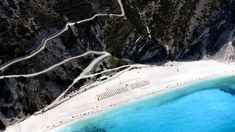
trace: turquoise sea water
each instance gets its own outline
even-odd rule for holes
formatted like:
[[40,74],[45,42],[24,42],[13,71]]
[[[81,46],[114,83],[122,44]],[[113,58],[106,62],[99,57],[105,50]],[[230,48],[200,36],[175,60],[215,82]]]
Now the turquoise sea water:
[[224,92],[218,89],[235,88],[235,76],[227,76],[223,77],[200,81],[182,86],[176,90],[172,90],[160,95],[156,95],[139,100],[116,107],[81,121],[76,121],[68,124],[57,130],[63,132],[235,132],[235,96]]

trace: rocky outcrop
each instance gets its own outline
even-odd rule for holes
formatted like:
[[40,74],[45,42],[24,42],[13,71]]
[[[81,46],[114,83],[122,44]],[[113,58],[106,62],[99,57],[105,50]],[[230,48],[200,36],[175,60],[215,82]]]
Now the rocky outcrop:
[[59,28],[63,26],[65,22],[61,15],[56,12],[50,8],[53,4],[53,2],[45,2],[41,0],[37,1],[35,0],[31,1],[13,0],[2,0],[0,3],[0,44],[1,42],[0,48],[5,50],[0,50],[0,65],[16,57],[22,56],[29,53],[33,49],[37,48],[42,38],[47,36],[55,32]]
[[206,27],[201,29],[201,34],[196,41],[195,40],[192,46],[191,44],[191,49],[183,56],[186,58],[190,56],[194,58],[196,56],[200,58],[204,57],[202,56],[211,58],[218,60],[224,60],[229,61],[234,60],[234,53],[235,55],[234,48],[235,27],[235,1],[231,1],[231,3],[226,6],[225,6],[224,10],[219,13],[215,20],[208,23]]
[[163,0],[153,1],[149,1],[144,1],[140,2],[130,1],[126,2],[129,9],[133,12],[137,12],[136,16],[137,15],[143,26],[141,27],[146,27],[146,30],[149,30],[149,35],[153,40],[158,41],[159,45],[164,45],[167,51],[168,51],[169,59],[177,59],[186,58],[189,56],[194,56],[191,58],[196,59],[200,58],[204,55],[202,55],[196,51],[190,54],[186,54],[191,50],[194,50],[193,45],[195,45],[194,42],[198,40],[202,34],[204,29],[206,29],[207,25],[218,17],[223,8],[224,7],[229,4],[230,1],[221,1],[223,0],[210,1],[198,0],[194,1],[172,0]]
[[[46,48],[34,57],[14,64],[5,69],[0,71],[0,75],[27,74],[41,71],[67,58],[77,56],[91,50],[109,52],[113,57],[107,58],[104,61],[94,68],[93,73],[123,65],[133,63],[148,63],[161,64],[168,60],[194,60],[206,58],[211,58],[229,61],[235,59],[234,52],[235,43],[234,39],[235,33],[235,0],[215,0],[211,1],[201,0],[141,0],[137,1],[129,0],[123,0],[123,4],[125,11],[125,17],[105,16],[98,17],[91,21],[70,26],[68,30],[59,36],[47,42]],[[21,57],[32,52],[40,45],[43,38],[46,38],[60,31],[64,26],[66,22],[73,22],[91,17],[97,13],[111,13],[120,14],[121,12],[117,0],[56,0],[44,1],[46,0],[2,0],[0,3],[0,49],[5,49],[0,51],[0,65],[4,64],[17,57]],[[23,120],[29,115],[51,103],[56,97],[61,94],[92,60],[99,56],[92,54],[91,55],[70,61],[48,72],[32,78],[10,78],[0,79],[0,129],[17,121]]]

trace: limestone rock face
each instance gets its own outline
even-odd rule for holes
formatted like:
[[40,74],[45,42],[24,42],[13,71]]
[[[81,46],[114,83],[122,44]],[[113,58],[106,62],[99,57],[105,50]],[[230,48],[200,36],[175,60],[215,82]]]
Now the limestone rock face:
[[[96,72],[132,63],[142,63],[161,64],[168,60],[195,60],[207,58],[211,58],[223,61],[234,61],[235,35],[235,0],[122,0],[125,12],[125,17],[105,16],[96,17],[94,20],[70,26],[67,31],[47,42],[46,48],[38,54],[31,58],[14,64],[5,69],[0,71],[1,76],[6,75],[28,74],[42,71],[47,68],[68,58],[80,55],[88,51],[106,51],[110,53],[112,57],[107,58],[96,66],[92,72]],[[42,0],[0,0],[0,65],[3,65],[15,58],[26,56],[38,48],[43,40],[62,30],[67,22],[74,22],[89,18],[98,13],[105,13],[120,14],[121,11],[117,0],[52,0],[48,1]],[[72,60],[48,72],[35,77],[27,78],[16,78],[0,79],[0,129],[26,118],[49,104],[66,89],[81,72],[88,66],[91,61],[100,55],[91,54],[90,55]]]

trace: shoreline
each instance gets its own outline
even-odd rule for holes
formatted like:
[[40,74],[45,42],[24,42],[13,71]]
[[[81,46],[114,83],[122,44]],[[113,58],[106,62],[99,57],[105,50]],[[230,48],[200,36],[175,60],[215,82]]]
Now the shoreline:
[[[151,97],[158,96],[160,94],[166,94],[172,90],[177,90],[184,86],[185,85],[198,82],[199,81],[207,80],[208,79],[213,76],[216,76],[213,78],[218,78],[227,76],[232,75],[235,71],[231,71],[230,73],[224,72],[220,74],[214,74],[210,76],[206,76],[201,78],[193,79],[190,80],[183,83],[179,83],[178,85],[168,87],[164,87],[167,89],[163,89],[159,91],[157,91],[150,93],[137,97],[133,98],[133,99],[117,103],[118,104],[113,104],[109,107],[108,107],[104,110],[98,110],[89,114],[86,114],[85,118],[78,115],[74,115],[73,117],[76,117],[70,120],[58,125],[53,128],[51,128],[45,131],[53,131],[60,128],[61,126],[65,126],[73,123],[76,122],[82,121],[92,117],[97,116],[103,112],[107,112],[112,109],[114,109],[123,105],[130,103],[134,101],[140,101],[145,99],[151,96]],[[75,116],[79,116],[77,117]]]
[[[222,77],[235,72],[235,65],[229,65],[213,61],[199,61],[195,62],[175,62],[166,66],[160,66],[146,67],[139,69],[134,69],[130,71],[126,71],[114,79],[107,82],[85,92],[75,96],[67,101],[56,107],[40,115],[32,116],[24,121],[8,127],[6,131],[16,131],[20,130],[25,131],[30,130],[31,125],[36,125],[36,129],[40,131],[52,131],[57,129],[70,123],[77,122],[96,115],[103,112],[107,111],[111,108],[118,107],[129,102],[137,100],[141,100],[147,97],[154,96],[165,93],[168,91],[175,90],[179,88],[183,85],[189,84],[201,80],[205,80],[211,77]],[[95,98],[97,94],[101,94],[111,89],[118,85],[127,85],[127,87],[131,90],[114,96],[111,96],[106,99],[100,100],[100,101]],[[146,80],[150,81],[150,85],[145,86],[132,89],[129,88],[133,84],[138,84],[142,80]],[[41,124],[36,124],[39,122],[44,122]],[[214,69],[209,67],[214,66]],[[195,69],[192,72],[191,68]],[[197,65],[199,67],[193,67]],[[142,74],[138,73],[142,72]]]

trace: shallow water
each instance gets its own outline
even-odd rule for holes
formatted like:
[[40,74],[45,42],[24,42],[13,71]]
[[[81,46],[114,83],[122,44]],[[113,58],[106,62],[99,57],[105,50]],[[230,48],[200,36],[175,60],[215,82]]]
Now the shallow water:
[[181,89],[171,91],[166,94],[149,97],[135,102],[126,104],[119,107],[114,108],[106,112],[101,113],[94,116],[85,120],[71,123],[57,130],[63,132],[111,132],[235,132],[235,96],[224,92],[218,89],[225,88],[235,88],[235,80],[234,76],[226,77],[201,81],[183,86]]

